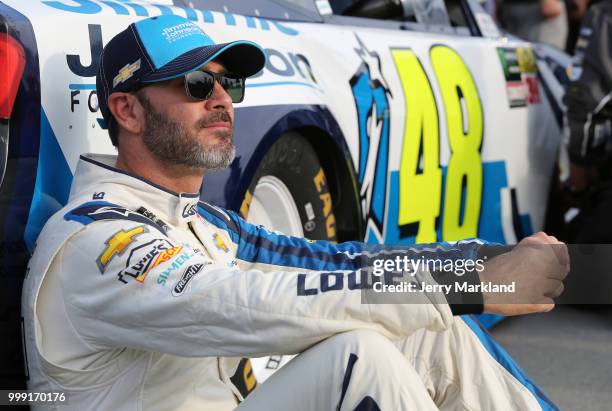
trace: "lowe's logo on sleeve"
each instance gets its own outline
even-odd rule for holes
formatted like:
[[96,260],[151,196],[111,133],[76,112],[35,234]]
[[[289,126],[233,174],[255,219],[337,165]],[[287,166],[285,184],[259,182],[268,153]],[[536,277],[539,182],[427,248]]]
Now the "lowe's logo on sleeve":
[[204,266],[204,264],[198,264],[190,265],[185,271],[180,279],[176,284],[172,291],[172,295],[175,297],[179,297],[184,292],[191,281],[202,269]]

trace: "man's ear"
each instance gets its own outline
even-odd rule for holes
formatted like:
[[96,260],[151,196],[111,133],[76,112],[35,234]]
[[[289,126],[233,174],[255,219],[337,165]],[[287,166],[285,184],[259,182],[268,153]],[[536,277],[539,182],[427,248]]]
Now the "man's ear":
[[108,99],[108,107],[120,127],[132,134],[138,135],[143,133],[145,128],[144,110],[136,96],[130,93],[116,92],[110,95]]

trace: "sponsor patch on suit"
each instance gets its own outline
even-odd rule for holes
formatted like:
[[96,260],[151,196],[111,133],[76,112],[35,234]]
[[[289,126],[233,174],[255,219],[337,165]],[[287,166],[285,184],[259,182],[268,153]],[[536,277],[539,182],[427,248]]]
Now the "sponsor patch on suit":
[[127,284],[127,277],[133,277],[137,282],[143,283],[150,271],[159,265],[171,259],[175,255],[183,248],[179,246],[175,247],[169,240],[159,238],[148,242],[133,248],[130,252],[125,264],[125,268],[117,274],[119,281]]
[[193,278],[201,271],[205,264],[201,263],[200,264],[196,264],[188,266],[179,280],[176,284],[172,291],[172,295],[175,297],[181,296],[187,288]]
[[126,231],[122,229],[116,232],[109,238],[105,242],[106,246],[96,260],[97,265],[101,273],[103,274],[108,264],[118,255],[122,255],[138,236],[148,231],[145,225],[141,225]]

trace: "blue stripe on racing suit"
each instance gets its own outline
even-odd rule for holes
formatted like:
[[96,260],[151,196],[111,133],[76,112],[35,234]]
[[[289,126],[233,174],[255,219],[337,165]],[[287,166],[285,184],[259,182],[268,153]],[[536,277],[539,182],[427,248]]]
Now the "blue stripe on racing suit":
[[302,238],[275,234],[262,227],[255,226],[245,221],[233,212],[226,210],[222,210],[224,214],[233,220],[228,222],[220,212],[213,207],[200,203],[198,209],[202,217],[217,227],[228,232],[232,241],[238,245],[237,258],[247,262],[268,264],[325,271],[348,270],[357,270],[360,266],[359,258],[366,245],[359,242],[348,242],[336,245],[326,241],[311,242]]
[[499,345],[482,325],[471,315],[463,315],[462,319],[479,339],[483,346],[498,363],[502,366],[518,381],[533,394],[543,411],[558,411],[559,409],[544,393],[540,387],[528,377],[525,373],[504,349]]
[[[199,210],[201,216],[215,226],[228,232],[233,242],[238,245],[237,258],[246,262],[257,263],[262,263],[295,268],[304,268],[323,271],[348,270],[356,270],[360,268],[362,261],[360,257],[364,251],[373,253],[385,248],[390,250],[389,246],[365,244],[361,242],[345,242],[337,245],[326,241],[310,241],[303,238],[280,235],[269,231],[265,228],[248,223],[232,211],[219,209],[204,203],[200,203]],[[444,260],[473,259],[478,258],[478,250],[483,243],[478,240],[472,240],[452,244],[446,243],[412,245],[408,247],[404,246],[393,246],[393,250],[406,252],[411,258],[438,259]]]

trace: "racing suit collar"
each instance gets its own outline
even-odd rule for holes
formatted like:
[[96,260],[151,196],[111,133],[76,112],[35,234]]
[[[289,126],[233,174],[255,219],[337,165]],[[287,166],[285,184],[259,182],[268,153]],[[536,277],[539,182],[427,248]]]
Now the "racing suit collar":
[[97,196],[101,199],[112,202],[118,195],[125,205],[124,197],[135,199],[139,203],[129,204],[130,207],[136,209],[144,207],[163,220],[175,225],[191,221],[197,217],[197,205],[199,198],[199,193],[177,193],[160,186],[140,176],[133,175],[115,167],[117,157],[113,155],[89,154],[80,155],[70,193],[70,200],[78,196],[86,195],[93,191],[93,199]]

